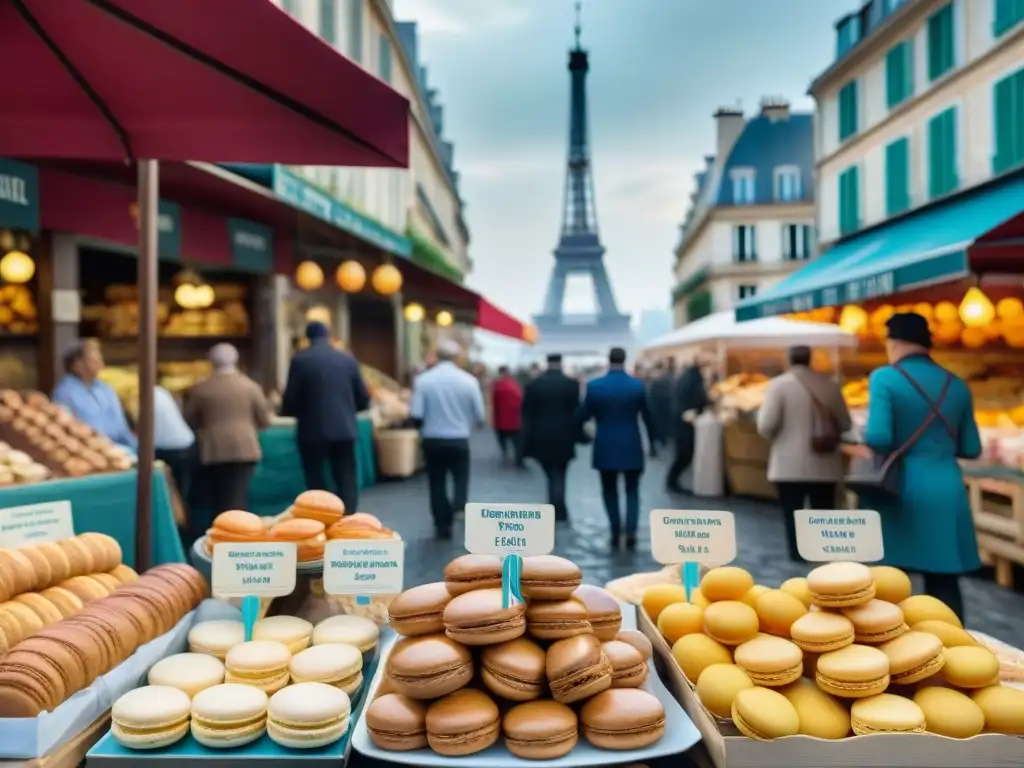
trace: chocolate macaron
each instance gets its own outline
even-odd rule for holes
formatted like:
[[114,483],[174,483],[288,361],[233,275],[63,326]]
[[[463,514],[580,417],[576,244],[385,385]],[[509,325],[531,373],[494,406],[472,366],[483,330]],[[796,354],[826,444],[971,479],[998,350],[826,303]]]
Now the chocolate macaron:
[[435,582],[413,587],[404,591],[392,600],[388,607],[389,623],[398,634],[408,637],[439,633],[445,630],[443,615],[445,607],[453,600],[445,582]]
[[411,751],[428,747],[426,724],[426,705],[418,700],[398,694],[379,695],[366,709],[365,720],[369,737],[379,748],[391,751]]
[[572,597],[582,602],[587,609],[589,622],[595,635],[602,641],[613,640],[621,628],[622,620],[621,607],[617,599],[603,588],[592,585],[582,584],[572,593]]
[[569,706],[552,701],[545,700],[528,702],[514,706],[505,714],[502,724],[506,746],[513,755],[526,759],[547,760],[559,758],[571,752],[578,742],[578,725],[576,713]]
[[488,748],[497,741],[500,731],[500,716],[498,708],[494,701],[482,691],[466,688],[452,693],[434,702],[428,707],[426,717],[427,738],[430,747],[438,754],[453,757],[473,754]]
[[447,564],[444,570],[445,583],[451,595],[456,596],[473,590],[482,589],[500,588],[502,583],[502,562],[499,557],[492,555],[467,554],[454,559]]
[[504,608],[502,589],[483,589],[465,593],[453,599],[444,609],[443,619],[447,636],[463,644],[475,646],[496,644],[522,636],[526,629],[526,604],[516,602]]
[[545,600],[560,600],[569,598],[581,584],[582,576],[580,569],[570,560],[554,555],[538,555],[523,558],[520,582],[523,595],[527,598]]
[[518,702],[528,701],[539,698],[546,692],[547,684],[545,667],[546,651],[535,642],[525,637],[521,637],[501,644],[486,647],[480,656],[481,679],[485,686],[493,693],[503,699]]
[[566,600],[552,601],[533,600],[529,602],[526,610],[527,630],[530,635],[541,640],[556,640],[580,634],[590,634],[592,630],[586,607],[582,601],[572,598]]
[[554,642],[549,648],[546,657],[546,674],[552,695],[556,701],[567,704],[585,699],[610,688],[612,681],[612,666],[602,649],[601,642],[593,635],[579,635]]
[[638,688],[646,681],[648,674],[648,664],[641,651],[629,643],[617,640],[611,640],[602,644],[602,648],[612,667],[612,688]]
[[388,675],[395,692],[417,699],[434,699],[452,692],[468,684],[473,676],[473,665],[472,656],[467,648],[443,635],[428,635],[402,640],[395,644],[388,658]]
[[587,741],[598,748],[613,750],[627,750],[640,749],[656,742],[664,735],[666,720],[664,707],[656,696],[646,691],[633,688],[617,688],[600,693],[585,703],[580,712],[581,730]]

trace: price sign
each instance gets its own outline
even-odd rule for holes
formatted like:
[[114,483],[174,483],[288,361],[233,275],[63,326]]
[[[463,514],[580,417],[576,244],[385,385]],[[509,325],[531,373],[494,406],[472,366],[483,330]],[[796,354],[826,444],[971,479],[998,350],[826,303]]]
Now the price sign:
[[214,546],[212,572],[212,591],[216,597],[278,597],[287,595],[294,591],[296,583],[297,545],[293,542],[269,543],[219,543]]
[[394,595],[402,592],[404,583],[404,542],[400,540],[339,540],[330,540],[326,545],[324,558],[323,585],[325,592],[332,595]]
[[736,536],[734,515],[729,511],[675,510],[656,509],[650,512],[650,523],[652,554],[657,562],[664,564],[700,563],[715,566],[725,565],[735,559],[737,552]]
[[514,554],[522,556],[548,554],[555,549],[555,513],[553,505],[493,504],[470,503],[465,506],[465,548],[473,554]]
[[75,535],[70,501],[57,501],[0,509],[0,548],[14,548],[22,546],[71,538]]
[[880,513],[874,510],[798,510],[794,513],[798,553],[805,559],[812,562],[847,561],[867,563],[880,561],[885,557]]

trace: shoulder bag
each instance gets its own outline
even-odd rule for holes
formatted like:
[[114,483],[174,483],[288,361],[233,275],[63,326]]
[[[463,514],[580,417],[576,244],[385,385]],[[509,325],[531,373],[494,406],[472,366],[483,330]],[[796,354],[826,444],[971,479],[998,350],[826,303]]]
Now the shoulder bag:
[[901,459],[920,439],[935,420],[940,421],[953,441],[957,443],[957,433],[939,410],[945,400],[954,377],[946,371],[946,379],[937,399],[933,402],[922,386],[898,364],[891,366],[904,377],[928,404],[930,412],[917,429],[904,444],[886,456],[874,454],[869,458],[855,457],[851,463],[849,472],[845,480],[846,488],[859,495],[865,492],[893,496],[899,496],[901,476]]
[[840,445],[841,437],[836,419],[832,412],[814,393],[808,384],[798,376],[794,376],[810,397],[812,402],[812,427],[810,441],[811,450],[816,454],[830,454],[835,452]]

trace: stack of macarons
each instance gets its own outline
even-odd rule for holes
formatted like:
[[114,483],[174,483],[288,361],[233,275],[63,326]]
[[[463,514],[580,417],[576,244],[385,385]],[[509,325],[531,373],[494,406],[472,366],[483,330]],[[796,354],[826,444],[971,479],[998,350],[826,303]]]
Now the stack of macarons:
[[208,554],[212,554],[215,545],[221,543],[256,543],[270,541],[269,529],[272,519],[264,519],[250,512],[242,510],[229,510],[219,514],[213,521],[211,528],[207,530],[204,542],[205,548]]
[[[366,719],[369,736],[381,749],[401,751],[429,748],[442,756],[465,756],[486,749],[503,737],[508,750],[521,758],[552,759],[569,754],[581,735],[600,748],[631,750],[655,743],[664,733],[665,712],[658,698],[640,688],[647,678],[651,646],[639,631],[621,631],[621,605],[603,589],[581,584],[581,572],[573,562],[557,556],[524,557],[520,583],[526,602],[503,607],[500,558],[467,554],[447,564],[444,581],[410,588],[389,603],[389,622],[401,637],[390,653],[379,696],[367,709]],[[467,687],[478,673],[483,689]]]
[[912,594],[911,578],[896,568],[835,561],[812,569],[805,578],[790,579],[775,590],[758,584],[742,567],[723,567],[709,570],[688,599],[680,585],[656,585],[644,592],[643,608],[671,647],[671,655],[695,689],[698,699],[714,717],[731,721],[740,732],[752,738],[767,739],[801,734],[830,740],[871,733],[931,733],[963,739],[987,731],[1024,735],[1024,691],[999,685],[999,658],[967,632],[954,612],[933,596]]
[[140,646],[169,631],[208,594],[208,585],[198,572],[185,564],[169,564],[152,569],[132,583],[123,586],[110,596],[91,601],[73,616],[41,629],[17,644],[0,661],[0,717],[34,717],[44,711],[52,711],[65,700],[126,660]]

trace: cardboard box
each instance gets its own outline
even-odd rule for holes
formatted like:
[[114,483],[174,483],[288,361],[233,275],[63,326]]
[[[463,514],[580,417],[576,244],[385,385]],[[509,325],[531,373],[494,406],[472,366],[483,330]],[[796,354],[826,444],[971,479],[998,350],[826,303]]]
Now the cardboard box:
[[693,687],[671,655],[671,648],[641,607],[637,611],[637,626],[653,643],[656,664],[667,687],[672,691],[702,735],[703,743],[715,768],[879,768],[990,768],[1024,766],[1024,738],[997,734],[985,734],[962,740],[928,734],[854,736],[841,740],[827,740],[806,736],[792,736],[769,741],[759,741],[742,736],[728,721],[718,721],[700,702]]

